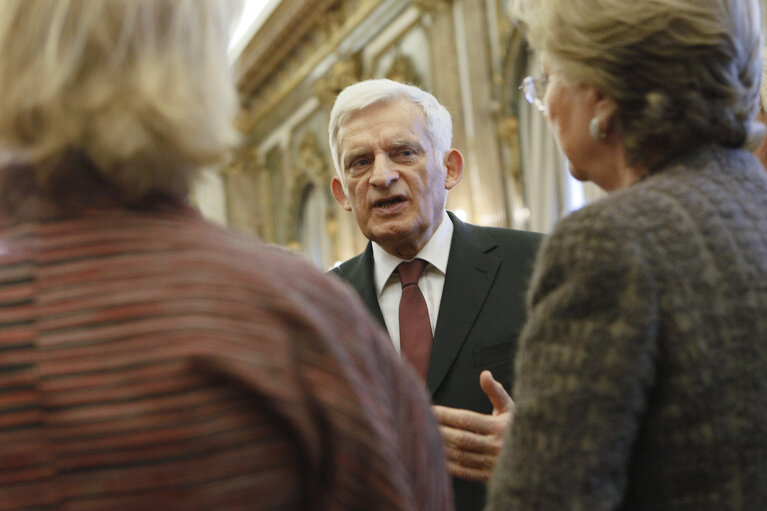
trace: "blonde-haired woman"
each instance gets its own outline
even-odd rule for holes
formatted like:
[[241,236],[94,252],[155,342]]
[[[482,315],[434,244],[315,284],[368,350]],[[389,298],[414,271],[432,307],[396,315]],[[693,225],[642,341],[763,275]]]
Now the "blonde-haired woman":
[[530,43],[543,57],[542,75],[524,81],[527,97],[541,106],[576,178],[593,181],[611,194],[563,220],[542,247],[531,283],[528,322],[521,336],[515,371],[516,416],[490,487],[489,510],[767,510],[767,216],[767,176],[749,149],[759,142],[765,129],[755,121],[762,71],[759,3],[753,0],[521,0],[516,7],[527,25]]
[[230,22],[236,2],[229,0],[2,0],[0,8],[0,346],[0,509],[139,510],[450,509],[451,499],[441,440],[418,379],[400,364],[390,344],[350,292],[288,254],[243,240],[202,220],[184,201],[190,181],[202,167],[223,161],[236,139],[231,123],[237,100],[226,56]]

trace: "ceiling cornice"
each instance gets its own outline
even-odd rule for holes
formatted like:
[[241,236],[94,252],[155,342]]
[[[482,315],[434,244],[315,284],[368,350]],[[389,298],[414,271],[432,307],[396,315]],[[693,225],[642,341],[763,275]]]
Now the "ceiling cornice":
[[264,82],[288,55],[298,42],[320,23],[329,9],[340,0],[283,0],[274,10],[246,46],[237,61],[237,68],[240,73],[238,80],[238,89],[243,97],[248,97]]

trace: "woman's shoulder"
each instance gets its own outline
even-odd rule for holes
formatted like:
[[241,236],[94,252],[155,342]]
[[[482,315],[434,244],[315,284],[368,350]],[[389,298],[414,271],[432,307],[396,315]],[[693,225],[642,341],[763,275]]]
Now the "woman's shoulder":
[[648,230],[656,231],[672,217],[679,214],[679,210],[693,195],[695,189],[706,185],[705,181],[711,181],[710,175],[715,173],[709,169],[689,162],[680,162],[645,178],[628,188],[613,192],[565,217],[556,227],[554,234],[569,235],[576,233],[586,236],[601,234],[625,237],[629,234]]
[[611,236],[616,233],[625,233],[627,228],[630,228],[637,215],[641,210],[642,196],[646,195],[646,191],[636,188],[613,192],[572,212],[561,220],[556,226],[550,237],[563,237],[561,236],[592,239],[596,236]]

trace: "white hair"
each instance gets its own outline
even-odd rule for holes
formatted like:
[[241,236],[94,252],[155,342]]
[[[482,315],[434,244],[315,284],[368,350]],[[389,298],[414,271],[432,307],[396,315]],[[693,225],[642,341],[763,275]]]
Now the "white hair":
[[399,98],[406,98],[421,108],[424,116],[428,134],[435,149],[435,153],[440,160],[451,147],[452,139],[452,120],[449,112],[433,95],[415,86],[397,82],[387,79],[375,79],[358,82],[344,89],[337,97],[330,115],[329,132],[329,140],[332,157],[336,170],[343,184],[343,168],[340,158],[338,135],[341,127],[349,116],[372,105],[380,103],[387,103]]

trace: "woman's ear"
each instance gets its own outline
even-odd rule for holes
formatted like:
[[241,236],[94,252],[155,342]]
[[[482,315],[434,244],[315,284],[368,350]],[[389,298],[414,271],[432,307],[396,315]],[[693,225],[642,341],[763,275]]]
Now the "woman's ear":
[[598,119],[602,132],[608,135],[615,125],[614,121],[615,113],[617,109],[617,105],[613,99],[608,97],[597,91],[594,107],[594,117]]

